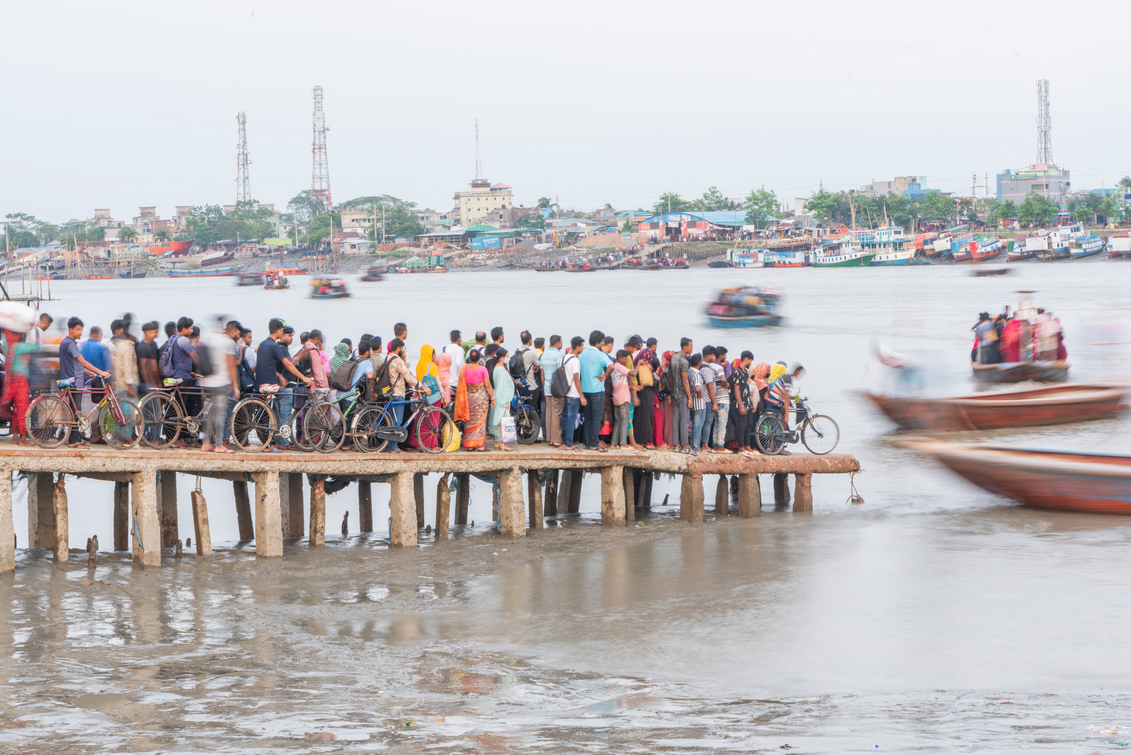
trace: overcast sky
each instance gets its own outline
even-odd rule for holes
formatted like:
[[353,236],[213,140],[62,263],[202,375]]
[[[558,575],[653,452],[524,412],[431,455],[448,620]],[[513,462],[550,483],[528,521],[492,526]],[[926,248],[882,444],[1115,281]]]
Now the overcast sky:
[[969,194],[972,176],[1028,165],[1036,158],[1036,78],[1051,80],[1053,158],[1071,171],[1074,188],[1108,186],[1131,171],[1126,129],[1131,109],[1125,69],[1129,5],[1123,2],[824,2],[450,2],[250,2],[246,0],[7,2],[3,18],[0,214],[21,210],[55,222],[92,216],[96,206],[127,220],[146,204],[168,218],[176,204],[232,203],[235,196],[236,114],[247,112],[253,197],[280,206],[311,183],[312,86],[324,86],[333,200],[384,192],[443,211],[474,176],[474,123],[479,117],[484,178],[514,186],[516,202],[529,205],[542,196],[559,197],[563,207],[648,207],[668,189],[693,198],[713,185],[733,197],[764,185],[788,201],[824,187],[840,190],[899,175],[925,175],[932,187]]

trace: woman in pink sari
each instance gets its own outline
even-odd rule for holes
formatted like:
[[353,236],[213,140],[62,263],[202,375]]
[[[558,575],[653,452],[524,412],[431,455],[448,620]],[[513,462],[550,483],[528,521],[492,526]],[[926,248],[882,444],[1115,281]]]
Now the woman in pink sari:
[[[657,400],[653,423],[654,442],[656,446],[660,448],[673,446],[673,407],[671,394],[666,391],[667,395],[661,400]],[[661,378],[659,384],[662,388],[667,381],[662,377],[670,368],[670,362],[674,352],[665,350],[661,358],[660,370],[658,374]]]
[[490,408],[496,405],[488,371],[480,363],[480,352],[474,349],[468,357],[468,362],[462,369],[459,377],[455,403],[454,420],[464,422],[462,447],[471,451],[485,451],[486,426]]

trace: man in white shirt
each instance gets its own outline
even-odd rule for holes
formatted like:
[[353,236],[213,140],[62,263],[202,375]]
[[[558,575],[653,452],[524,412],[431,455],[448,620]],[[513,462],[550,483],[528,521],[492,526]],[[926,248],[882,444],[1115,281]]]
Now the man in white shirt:
[[52,316],[46,313],[42,313],[39,318],[37,325],[32,327],[26,336],[27,342],[43,345],[46,331],[53,322]]
[[449,398],[454,397],[458,386],[459,376],[462,369],[465,363],[465,357],[462,345],[460,330],[452,330],[450,334],[451,343],[443,348],[443,352],[450,355],[451,360],[451,364],[449,368],[449,386],[450,391]]
[[223,330],[219,330],[209,335],[206,341],[212,372],[199,378],[199,384],[211,401],[205,421],[205,435],[201,450],[230,454],[232,450],[224,446],[224,429],[228,415],[229,399],[235,400],[239,398],[239,379],[237,373],[237,351],[235,342],[240,336],[239,322],[230,321]]
[[581,369],[580,354],[585,348],[585,340],[580,336],[574,336],[571,342],[571,347],[564,357],[560,369],[564,371],[569,387],[561,417],[561,427],[562,447],[567,450],[572,450],[574,446],[574,435],[581,406],[587,402],[582,390],[580,374]]

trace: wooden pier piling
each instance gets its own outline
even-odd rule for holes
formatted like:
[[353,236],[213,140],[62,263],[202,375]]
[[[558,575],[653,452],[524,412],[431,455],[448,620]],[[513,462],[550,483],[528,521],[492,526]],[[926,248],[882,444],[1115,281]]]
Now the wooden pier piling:
[[115,485],[114,499],[114,517],[113,524],[114,530],[113,546],[115,551],[124,551],[129,550],[129,529],[130,525],[129,490],[129,482],[117,481]]
[[585,471],[584,469],[574,469],[570,470],[571,480],[569,494],[569,508],[568,513],[573,514],[579,514],[582,489]]
[[311,480],[310,491],[310,509],[309,546],[322,546],[325,542],[326,512],[325,487],[325,480],[320,476],[316,476]]
[[624,467],[622,473],[624,493],[624,522],[626,526],[635,520],[636,498],[636,479],[639,474],[639,470],[629,467]]
[[437,485],[436,514],[436,521],[435,536],[437,542],[443,542],[447,540],[449,532],[450,506],[450,473],[444,473]]
[[58,563],[63,563],[69,561],[69,522],[68,501],[65,486],[65,475],[61,474],[54,484],[53,493],[53,542],[54,560]]
[[413,485],[415,505],[415,511],[416,527],[420,528],[424,527],[425,520],[424,501],[424,474],[415,474],[413,478]]
[[358,520],[360,532],[365,533],[371,533],[373,529],[372,486],[370,482],[366,481],[358,481],[359,516]]
[[160,517],[158,509],[158,490],[157,471],[153,468],[131,474],[131,487],[132,511],[130,526],[133,561],[144,566],[161,566],[161,534]]
[[715,513],[716,517],[725,517],[729,515],[729,504],[730,490],[727,475],[721,475],[716,487],[715,498]]
[[12,476],[9,472],[5,480],[0,480],[0,573],[11,571],[15,570],[16,540],[12,507]]
[[773,485],[775,500],[775,504],[790,504],[790,495],[788,485],[788,474],[782,473],[777,473],[773,475]]
[[28,547],[37,548],[53,548],[54,532],[53,493],[54,477],[51,472],[29,474],[27,478],[28,492],[27,496],[28,506]]
[[537,470],[529,470],[527,476],[528,522],[529,529],[541,529],[544,525],[544,507],[540,475]]
[[305,534],[305,503],[304,496],[303,475],[299,473],[280,473],[280,514],[283,538],[302,538]]
[[470,475],[466,473],[460,473],[456,475],[457,485],[457,502],[456,525],[466,525],[468,522],[468,513],[470,497]]
[[179,538],[178,509],[176,471],[160,470],[158,474],[158,502],[160,517],[161,543],[162,547],[173,547]]
[[812,474],[795,474],[795,490],[793,511],[812,511],[813,506],[812,485]]
[[212,554],[211,538],[208,518],[207,503],[201,490],[193,490],[190,495],[193,513],[194,533],[196,544],[196,551],[199,556],[207,557]]
[[240,541],[252,541],[255,537],[255,533],[251,510],[247,482],[235,481],[233,485],[233,490],[239,535]]
[[558,511],[558,481],[559,473],[557,469],[546,470],[544,476],[546,479],[544,502],[544,516],[549,517],[557,516]]

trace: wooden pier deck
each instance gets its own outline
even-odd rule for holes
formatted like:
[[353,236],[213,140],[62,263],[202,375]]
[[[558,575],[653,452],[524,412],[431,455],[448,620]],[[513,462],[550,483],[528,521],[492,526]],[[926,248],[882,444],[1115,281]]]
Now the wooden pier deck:
[[[577,512],[585,472],[600,474],[602,525],[616,528],[634,520],[636,508],[649,508],[654,473],[681,475],[680,518],[689,522],[702,521],[704,510],[703,477],[719,475],[715,499],[715,515],[728,515],[732,478],[736,477],[738,517],[754,517],[761,511],[760,474],[773,475],[776,503],[789,502],[788,475],[795,476],[794,511],[812,509],[811,483],[813,474],[843,474],[861,471],[858,461],[848,454],[744,457],[732,454],[687,455],[656,451],[556,451],[545,445],[521,446],[511,452],[367,454],[263,453],[214,454],[191,450],[43,449],[1,445],[0,448],[0,572],[14,570],[16,549],[12,505],[12,477],[15,472],[28,474],[28,547],[51,548],[57,561],[68,561],[68,505],[65,482],[66,475],[114,482],[114,549],[132,551],[134,562],[151,567],[161,564],[161,549],[179,543],[176,500],[176,473],[232,481],[241,540],[254,540],[258,556],[281,557],[284,538],[308,535],[311,546],[324,544],[326,478],[357,481],[360,531],[372,532],[372,483],[390,484],[391,546],[415,546],[424,517],[424,474],[443,474],[436,493],[436,539],[447,540],[451,510],[448,480],[454,475],[457,483],[455,523],[466,524],[470,475],[493,479],[502,538],[525,538],[527,527],[540,528],[545,516]],[[207,502],[199,491],[192,492],[194,541],[198,555],[211,555]],[[304,520],[304,474],[309,477],[309,528]],[[254,484],[254,496],[249,496],[248,483]]]

